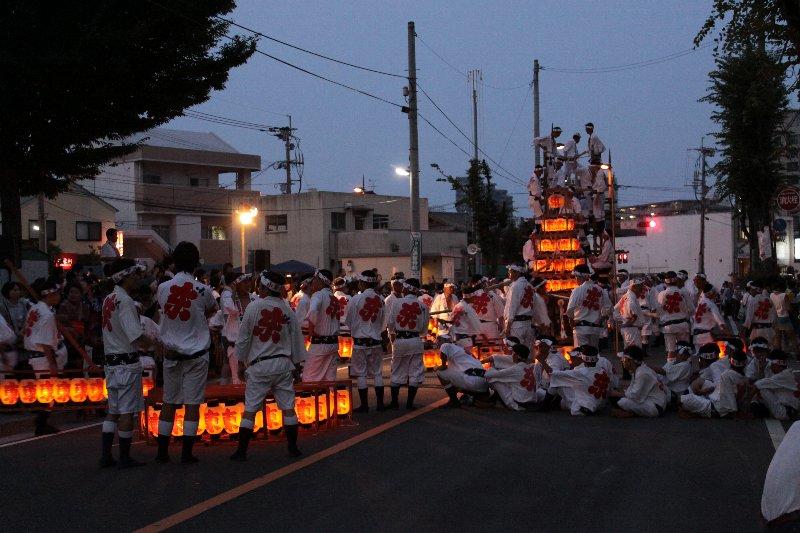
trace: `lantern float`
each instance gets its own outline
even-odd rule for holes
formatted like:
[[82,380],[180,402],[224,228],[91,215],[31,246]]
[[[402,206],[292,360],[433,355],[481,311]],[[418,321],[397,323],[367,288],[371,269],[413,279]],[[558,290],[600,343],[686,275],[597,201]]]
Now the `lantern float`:
[[19,398],[19,383],[14,379],[7,379],[0,382],[0,402],[4,405],[12,405],[16,404]]

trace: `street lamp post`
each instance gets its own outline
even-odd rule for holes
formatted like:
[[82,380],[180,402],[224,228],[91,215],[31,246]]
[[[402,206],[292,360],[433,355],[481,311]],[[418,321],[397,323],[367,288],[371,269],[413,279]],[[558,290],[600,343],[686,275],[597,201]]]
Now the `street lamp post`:
[[241,272],[245,274],[246,268],[246,254],[245,231],[245,227],[253,223],[258,213],[258,209],[255,207],[250,207],[245,205],[237,213],[240,225],[241,249]]

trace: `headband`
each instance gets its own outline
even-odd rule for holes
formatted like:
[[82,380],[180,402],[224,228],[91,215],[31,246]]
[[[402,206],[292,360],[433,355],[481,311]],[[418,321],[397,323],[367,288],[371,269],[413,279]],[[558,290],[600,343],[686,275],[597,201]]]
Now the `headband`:
[[262,272],[260,279],[261,284],[267,289],[274,292],[281,292],[283,286],[270,280],[266,276],[266,272]]
[[112,275],[111,278],[114,283],[117,283],[121,281],[125,278],[137,272],[141,272],[146,271],[146,267],[144,265],[136,264],[122,270]]
[[783,359],[767,359],[767,363],[773,365],[771,364],[783,366],[788,366],[788,364],[787,360]]
[[509,340],[508,338],[504,338],[503,341],[504,344],[509,347],[513,347],[514,345],[519,344]]
[[760,342],[754,342],[750,344],[750,347],[751,351],[756,348],[768,349],[770,348],[768,344]]
[[244,273],[239,276],[234,280],[233,284],[237,284],[248,280],[252,278],[253,274],[251,273]]
[[584,354],[580,351],[580,356],[583,360],[585,362],[598,362],[600,357],[596,356],[591,356]]
[[450,287],[454,288],[456,287],[454,283],[449,282],[445,282],[447,283],[444,283],[443,287]]
[[683,355],[684,354],[693,355],[693,351],[691,346],[677,346],[675,351],[679,354]]
[[506,266],[507,270],[512,270],[521,273],[525,273],[526,269],[526,268],[520,265],[508,265]]
[[746,366],[747,361],[745,360],[738,360],[732,357],[730,357],[730,363],[731,367],[735,367],[740,368]]
[[321,280],[326,284],[330,284],[332,282],[327,277],[320,272],[320,270],[316,270],[314,275]]
[[46,289],[39,291],[40,296],[46,296],[50,294],[55,293],[61,290],[62,286],[58,284],[56,284],[53,288],[50,289]]
[[359,277],[360,281],[362,281],[368,283],[376,283],[377,281],[377,277],[360,275]]
[[710,352],[701,352],[698,354],[699,358],[709,360],[715,360],[719,359],[719,355],[718,353]]
[[553,345],[553,343],[550,339],[542,338],[544,339],[539,339],[535,341],[535,344],[538,345],[542,344],[546,344],[550,347],[554,346]]

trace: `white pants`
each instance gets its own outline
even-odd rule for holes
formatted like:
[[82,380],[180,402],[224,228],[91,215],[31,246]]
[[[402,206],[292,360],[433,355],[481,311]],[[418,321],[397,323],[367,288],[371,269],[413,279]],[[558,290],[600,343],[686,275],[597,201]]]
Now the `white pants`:
[[309,352],[305,361],[302,374],[302,382],[334,381],[336,379],[338,356],[338,347],[335,347],[333,350],[322,354],[313,354]]
[[354,346],[350,363],[350,370],[351,376],[357,378],[357,388],[362,389],[367,388],[367,378],[373,378],[375,387],[380,387],[384,385],[382,371],[383,351],[381,345],[371,346],[373,347],[358,346]]
[[391,362],[391,386],[399,386],[407,384],[411,386],[417,387],[423,383],[424,379],[424,369],[422,357],[422,353],[413,353],[415,354],[397,355],[393,355]]
[[109,366],[104,367],[108,396],[108,413],[113,415],[137,413],[142,411],[144,407],[142,384],[142,366],[141,361],[133,364]]
[[592,213],[596,221],[603,219],[604,215],[604,206],[605,194],[596,192],[593,196],[592,207]]
[[765,338],[769,341],[770,345],[772,344],[775,334],[774,328],[770,327],[768,328],[754,328],[751,330],[750,337],[751,340],[755,338],[760,336]]
[[681,324],[675,324],[664,327],[664,336],[665,348],[668,353],[676,351],[676,344],[679,340],[688,342],[690,337],[689,327],[687,323],[683,323]]
[[483,376],[475,376],[469,375],[460,370],[447,368],[447,369],[438,371],[437,374],[442,380],[448,382],[459,390],[468,392],[483,393],[488,392],[488,384],[486,380]]
[[587,326],[576,326],[573,331],[573,335],[576,346],[589,345],[597,348],[599,344],[600,333],[598,328]]
[[532,211],[534,220],[537,220],[541,218],[543,214],[541,203],[536,197],[529,195],[528,199],[529,207]]
[[685,410],[699,415],[703,417],[710,418],[713,412],[712,405],[713,405],[710,399],[704,396],[700,396],[692,393],[689,393],[679,397],[680,404]]
[[163,370],[164,392],[163,399],[165,403],[177,405],[198,405],[203,403],[209,363],[209,356],[206,354],[195,359],[176,361],[165,360]]
[[[32,369],[36,372],[48,372],[50,367],[46,356],[31,357],[28,362]],[[59,370],[63,369],[67,361],[67,349],[62,344],[55,352],[56,363]]]
[[489,341],[493,341],[499,339],[500,331],[498,326],[496,322],[483,322],[483,320],[480,324],[480,334],[485,335]]
[[659,412],[655,403],[651,401],[635,401],[629,398],[621,398],[618,402],[618,407],[642,417],[659,417]]
[[788,420],[787,406],[780,402],[778,397],[773,390],[767,389],[761,389],[759,392],[763,403],[769,411],[772,417],[778,420]]
[[620,330],[622,337],[624,347],[633,346],[642,347],[641,332],[641,328],[635,327],[622,326]]
[[693,335],[693,343],[696,350],[705,344],[712,343],[714,342],[713,335],[709,332],[707,333],[700,333]]
[[504,382],[495,382],[490,385],[490,388],[494,390],[499,396],[504,405],[513,410],[525,410],[517,404],[513,397],[512,385]]
[[239,362],[237,356],[236,357],[235,343],[228,345],[227,352],[228,362],[231,374],[231,384],[241,384],[241,380],[239,377]]
[[530,349],[532,348],[534,340],[533,329],[530,321],[524,320],[526,321],[515,321],[511,324],[509,336],[516,337],[520,340],[521,343]]
[[263,409],[266,395],[271,391],[279,410],[293,410],[295,405],[295,396],[293,372],[289,371],[270,375],[261,375],[258,371],[258,366],[262,363],[256,363],[256,365],[248,368],[245,372],[247,378],[245,390],[245,412],[257,412]]

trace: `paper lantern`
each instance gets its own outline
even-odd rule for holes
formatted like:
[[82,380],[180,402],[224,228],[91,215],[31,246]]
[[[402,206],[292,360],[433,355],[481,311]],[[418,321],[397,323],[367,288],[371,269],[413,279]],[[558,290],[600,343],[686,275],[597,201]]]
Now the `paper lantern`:
[[476,359],[479,359],[480,355],[480,351],[478,347],[476,346],[472,346],[470,350],[471,355]]
[[553,240],[547,239],[541,239],[536,242],[536,244],[538,251],[543,252],[551,252],[555,251],[555,245]]
[[87,378],[87,395],[88,399],[92,402],[99,402],[104,399],[105,385],[105,380],[102,378]]
[[71,401],[75,403],[81,403],[86,401],[88,392],[88,384],[86,378],[74,378],[70,380],[70,389],[69,393]]
[[441,359],[438,350],[434,348],[434,349],[425,350],[423,353],[423,364],[426,369],[431,369],[439,367],[441,364]]
[[147,397],[149,393],[155,386],[155,380],[151,377],[142,377],[142,388],[143,396]]
[[223,418],[224,404],[214,407],[208,406],[205,412],[205,421],[206,431],[211,435],[217,435],[221,433],[224,428],[224,422]]
[[198,436],[203,434],[206,430],[205,417],[205,413],[207,409],[207,403],[202,403],[199,408],[198,428],[197,433]]
[[36,379],[36,401],[43,404],[50,404],[53,400],[53,389],[55,380],[50,378],[46,379]]
[[329,403],[332,409],[333,405],[332,398],[330,398],[327,393],[323,394],[317,395],[317,401],[318,417],[321,422],[327,419],[329,414]]
[[282,411],[279,409],[274,400],[266,402],[267,418],[267,429],[271,431],[275,431],[280,429],[283,425],[282,415]]
[[56,379],[53,390],[53,397],[56,403],[67,403],[70,399],[70,379]]
[[19,398],[19,384],[17,380],[13,379],[7,379],[0,382],[0,402],[3,405],[12,405],[16,404]]
[[36,381],[32,379],[23,379],[25,380],[20,380],[18,389],[19,393],[19,399],[22,403],[26,404],[30,404],[36,402]]
[[306,336],[305,339],[305,349],[308,351],[311,345],[311,338],[308,336]]
[[564,358],[571,364],[572,362],[570,352],[575,348],[571,346],[563,346],[559,348]]
[[153,437],[157,437],[158,433],[158,427],[160,416],[160,410],[159,410],[150,407],[147,411],[147,430]]
[[351,403],[350,390],[346,388],[336,389],[337,409],[337,413],[340,415],[348,415],[351,411]]
[[352,356],[353,342],[353,338],[350,336],[339,336],[338,341],[339,349],[339,353],[340,357],[345,358],[349,358]]
[[559,209],[565,206],[565,199],[563,195],[557,194],[551,194],[547,200],[547,204],[550,209]]
[[228,434],[235,434],[239,432],[239,428],[244,407],[242,403],[238,403],[238,404],[226,407],[223,413],[223,422],[225,430]]
[[313,423],[315,420],[315,399],[307,395],[306,396],[297,397],[295,410],[298,417],[299,423],[305,425]]
[[553,219],[546,219],[542,221],[542,228],[544,232],[555,232],[572,231],[575,227],[575,220],[570,218],[557,218]]
[[184,423],[185,409],[182,407],[175,410],[174,419],[172,432],[172,436],[175,437],[183,436],[184,432]]
[[578,286],[578,281],[575,279],[556,279],[552,280],[546,280],[546,292],[555,292],[567,290],[570,290]]
[[726,357],[726,341],[721,340],[717,340],[716,343],[719,349],[719,359],[722,359]]
[[254,433],[259,431],[263,426],[263,421],[264,419],[263,412],[264,411],[260,410],[256,412],[254,419],[254,424],[253,431]]

